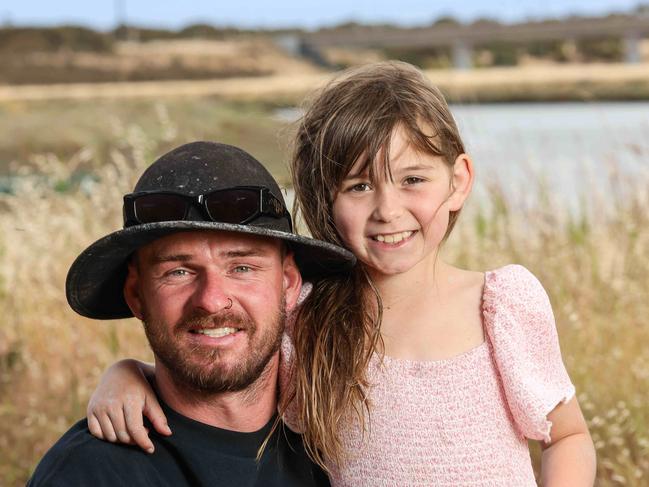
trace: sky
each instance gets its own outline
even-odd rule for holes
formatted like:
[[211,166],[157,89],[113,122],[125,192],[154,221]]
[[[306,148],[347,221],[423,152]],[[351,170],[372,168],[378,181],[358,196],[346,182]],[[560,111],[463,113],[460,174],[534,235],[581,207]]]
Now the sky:
[[173,1],[156,0],[0,0],[0,24],[17,26],[75,24],[105,30],[113,28],[122,17],[131,25],[177,29],[196,23],[206,23],[218,26],[233,26],[247,28],[267,28],[300,27],[310,29],[353,21],[365,23],[390,23],[408,26],[425,25],[442,16],[452,16],[464,22],[483,17],[493,18],[506,22],[515,22],[523,20],[564,17],[571,14],[588,15],[600,15],[612,12],[626,12],[643,3],[649,5],[649,0],[506,0],[497,1],[475,0],[393,0],[389,1],[379,0],[265,0],[231,1],[205,0]]

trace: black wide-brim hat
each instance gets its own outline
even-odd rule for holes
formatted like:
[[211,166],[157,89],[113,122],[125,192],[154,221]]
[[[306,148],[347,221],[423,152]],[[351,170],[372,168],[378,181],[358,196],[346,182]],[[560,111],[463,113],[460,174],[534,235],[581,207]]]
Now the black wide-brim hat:
[[[132,313],[124,298],[123,291],[129,258],[137,249],[167,235],[183,231],[212,230],[234,232],[279,239],[285,242],[292,251],[303,278],[308,279],[349,271],[355,263],[355,257],[351,252],[329,243],[293,234],[289,213],[285,211],[282,217],[260,215],[244,225],[207,220],[201,212],[193,211],[184,220],[134,224],[99,239],[80,254],[69,269],[66,282],[67,303],[80,315],[97,319],[115,319],[133,317]],[[264,187],[286,207],[280,188],[265,167],[249,154],[239,148],[214,142],[194,142],[177,148],[159,158],[142,175],[135,187],[134,193],[154,191],[172,192],[192,196],[240,186],[253,186]]]

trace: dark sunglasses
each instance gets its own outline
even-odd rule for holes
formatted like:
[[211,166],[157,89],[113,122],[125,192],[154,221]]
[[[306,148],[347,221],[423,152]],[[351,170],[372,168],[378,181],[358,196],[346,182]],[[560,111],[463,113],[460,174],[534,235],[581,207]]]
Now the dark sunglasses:
[[245,224],[262,215],[266,215],[276,218],[286,218],[292,231],[290,215],[281,201],[272,194],[268,188],[256,186],[239,186],[198,195],[187,195],[166,191],[147,191],[128,194],[124,196],[124,226],[127,227],[139,224],[169,221],[181,221],[187,219],[192,206],[199,208],[210,221],[235,224]]

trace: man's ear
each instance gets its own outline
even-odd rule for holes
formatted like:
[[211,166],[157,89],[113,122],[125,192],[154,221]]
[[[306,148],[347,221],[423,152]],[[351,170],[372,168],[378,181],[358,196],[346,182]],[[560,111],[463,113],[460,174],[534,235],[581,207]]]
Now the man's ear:
[[302,287],[302,278],[296,263],[292,252],[287,252],[283,260],[283,287],[285,292],[286,306],[286,311],[288,312],[294,309],[297,303]]
[[139,274],[136,259],[132,258],[128,264],[128,271],[123,290],[125,300],[131,311],[135,317],[141,320],[143,319],[142,306],[142,300],[140,295],[139,282]]
[[471,159],[467,154],[463,153],[457,157],[451,170],[451,183],[453,191],[448,200],[449,211],[457,211],[461,209],[469,195],[473,186],[474,176],[473,164]]

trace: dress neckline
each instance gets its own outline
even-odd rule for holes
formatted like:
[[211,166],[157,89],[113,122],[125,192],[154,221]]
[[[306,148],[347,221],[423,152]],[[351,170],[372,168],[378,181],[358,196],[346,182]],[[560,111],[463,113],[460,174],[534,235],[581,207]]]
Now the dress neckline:
[[487,334],[488,319],[492,316],[486,310],[486,306],[490,305],[493,298],[493,290],[490,286],[492,285],[494,275],[499,269],[483,271],[483,285],[481,301],[481,312],[483,333],[484,339],[480,344],[452,356],[438,359],[424,360],[420,360],[397,357],[375,353],[374,358],[379,365],[383,357],[383,364],[407,368],[438,367],[446,367],[456,365],[470,360],[476,356],[488,352],[489,347],[488,332]]

